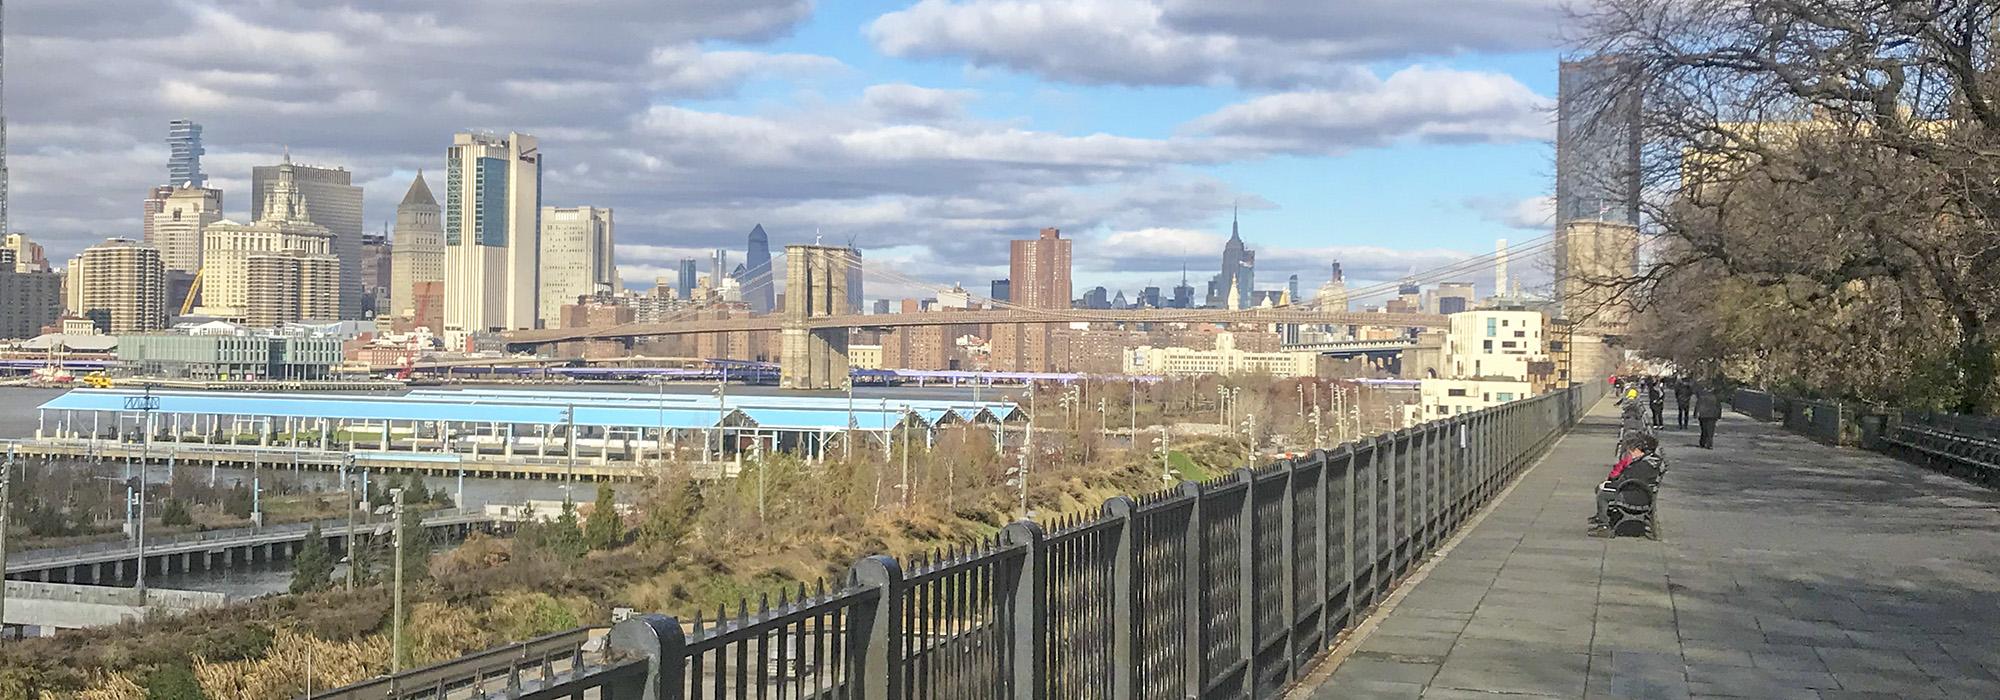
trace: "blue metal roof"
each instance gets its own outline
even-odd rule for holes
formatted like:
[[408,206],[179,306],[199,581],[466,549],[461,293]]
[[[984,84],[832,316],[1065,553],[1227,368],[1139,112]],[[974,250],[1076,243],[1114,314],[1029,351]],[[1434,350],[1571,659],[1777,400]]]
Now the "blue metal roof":
[[[212,414],[265,417],[355,420],[440,421],[555,425],[566,422],[569,405],[516,401],[508,404],[495,401],[442,401],[427,397],[331,397],[324,395],[231,393],[227,392],[155,392],[160,413]],[[682,406],[629,408],[577,404],[574,423],[596,427],[631,427],[708,428],[716,426],[719,416],[716,410]],[[125,397],[142,395],[142,391],[77,389],[42,404],[42,409],[123,412]]]

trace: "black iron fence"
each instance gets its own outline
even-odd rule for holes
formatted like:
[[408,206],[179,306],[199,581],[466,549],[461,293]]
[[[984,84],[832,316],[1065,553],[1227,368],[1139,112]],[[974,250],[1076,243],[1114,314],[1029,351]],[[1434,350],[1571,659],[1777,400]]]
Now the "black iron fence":
[[[612,626],[602,660],[578,659],[570,668],[517,688],[485,689],[480,697],[717,698],[881,699],[926,698],[1268,698],[1309,669],[1347,628],[1570,427],[1604,391],[1596,383],[1463,415],[1135,498],[1114,497],[1097,513],[1049,524],[1017,522],[986,542],[906,562],[879,555],[857,561],[839,586],[785,593],[690,622],[662,615],[644,615]],[[344,694],[344,698],[448,697],[415,689],[383,695]],[[427,679],[436,687],[466,687],[441,675],[435,667]]]
[[1736,389],[1730,402],[1734,410],[1762,421],[1782,423],[1785,428],[1825,444],[1834,445],[1853,444],[1859,434],[1851,430],[1854,414],[1850,407],[1840,402],[1791,397],[1753,389]]

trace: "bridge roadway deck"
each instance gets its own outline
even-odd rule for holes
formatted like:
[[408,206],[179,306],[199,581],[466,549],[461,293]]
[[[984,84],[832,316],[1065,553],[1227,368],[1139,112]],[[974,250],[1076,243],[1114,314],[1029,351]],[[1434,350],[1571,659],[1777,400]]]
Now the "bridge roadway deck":
[[1389,698],[1923,698],[2000,699],[2000,495],[1878,454],[1825,447],[1741,416],[1723,418],[1714,451],[1697,449],[1692,432],[1667,429],[1662,440],[1671,468],[1662,488],[1661,540],[1587,538],[1582,524],[1614,448],[1615,424],[1608,401],[1566,438],[1479,522],[1387,603],[1335,654],[1352,654],[1292,695],[1294,700]]
[[[175,536],[148,540],[145,555],[150,560],[161,557],[222,551],[232,549],[302,541],[309,534],[312,523],[291,523],[258,529],[241,528]],[[5,573],[16,577],[37,572],[134,560],[139,551],[124,539],[113,543],[13,552],[9,556]],[[445,511],[422,519],[424,526],[431,529],[486,524],[494,519],[482,511]],[[347,520],[321,520],[322,536],[333,541],[344,538]],[[371,532],[376,523],[357,524],[357,532]]]

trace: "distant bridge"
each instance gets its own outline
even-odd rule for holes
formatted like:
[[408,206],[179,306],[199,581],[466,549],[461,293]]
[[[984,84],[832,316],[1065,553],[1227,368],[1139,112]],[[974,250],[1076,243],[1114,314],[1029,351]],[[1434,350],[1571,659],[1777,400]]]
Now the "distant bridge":
[[[147,540],[143,563],[149,574],[163,575],[220,568],[292,558],[303,546],[313,523],[298,523],[255,529],[245,528]],[[15,552],[10,555],[5,574],[11,579],[50,582],[95,584],[116,583],[134,580],[141,553],[127,540],[108,544]],[[483,511],[446,511],[423,518],[423,524],[428,530],[444,532],[455,540],[471,530],[490,527],[495,519]],[[323,536],[332,551],[346,552],[346,520],[319,521]],[[357,526],[356,537],[370,537],[375,523]]]
[[1325,354],[1360,354],[1390,352],[1396,352],[1414,347],[1416,342],[1405,338],[1381,340],[1356,340],[1285,344],[1280,348],[1286,351],[1309,352],[1317,352]]
[[1427,314],[1398,314],[1282,308],[1262,308],[1241,310],[1200,309],[1089,310],[1085,309],[1020,309],[941,311],[888,314],[846,314],[810,317],[791,324],[783,313],[741,318],[692,320],[663,323],[636,323],[605,327],[516,331],[505,334],[505,343],[512,349],[527,349],[554,343],[593,340],[617,340],[689,334],[784,330],[791,327],[812,331],[861,328],[894,328],[950,325],[1096,323],[1253,323],[1315,325],[1351,325],[1405,328],[1445,328],[1448,324],[1447,316]]

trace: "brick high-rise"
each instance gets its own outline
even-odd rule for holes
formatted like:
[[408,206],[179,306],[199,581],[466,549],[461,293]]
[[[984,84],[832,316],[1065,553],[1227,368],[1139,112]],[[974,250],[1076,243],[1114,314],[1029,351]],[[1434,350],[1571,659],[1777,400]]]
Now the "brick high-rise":
[[1011,241],[1010,256],[1011,303],[1020,307],[1051,309],[1068,308],[1071,304],[1071,241],[1060,238],[1058,228],[1044,228],[1037,239]]

